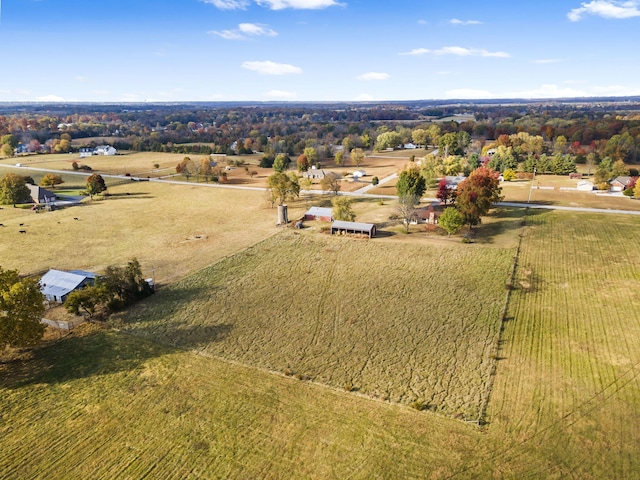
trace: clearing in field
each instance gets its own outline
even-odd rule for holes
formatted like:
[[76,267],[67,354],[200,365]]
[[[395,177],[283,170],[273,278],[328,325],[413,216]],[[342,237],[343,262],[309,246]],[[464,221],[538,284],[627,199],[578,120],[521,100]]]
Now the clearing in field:
[[495,361],[491,356],[499,331],[505,295],[505,281],[511,264],[512,250],[461,245],[435,246],[362,241],[315,235],[287,233],[271,238],[178,282],[124,319],[129,332],[169,344],[194,349],[203,354],[272,370],[394,402],[407,403],[421,401],[432,410],[477,421],[487,394],[487,384]]

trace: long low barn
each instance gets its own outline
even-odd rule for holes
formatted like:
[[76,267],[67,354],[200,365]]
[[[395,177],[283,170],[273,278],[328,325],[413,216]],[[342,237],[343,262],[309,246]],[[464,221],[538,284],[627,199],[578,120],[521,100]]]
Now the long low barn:
[[362,223],[356,222],[338,221],[334,221],[331,226],[331,234],[337,233],[356,234],[362,234],[367,235],[371,238],[375,237],[376,233],[376,228],[375,224]]

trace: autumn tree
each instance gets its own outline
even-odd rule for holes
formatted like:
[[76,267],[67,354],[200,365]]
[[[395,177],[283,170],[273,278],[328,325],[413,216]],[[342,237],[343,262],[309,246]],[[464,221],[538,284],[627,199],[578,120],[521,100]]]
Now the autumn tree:
[[300,190],[299,177],[293,172],[285,173],[281,172],[277,172],[267,178],[267,182],[269,190],[271,194],[271,198],[280,204],[284,204],[288,200],[299,196]]
[[397,148],[402,142],[402,136],[398,133],[394,131],[384,132],[377,136],[376,141],[376,148],[378,151],[383,150],[390,148]]
[[8,346],[19,347],[26,347],[36,344],[43,336],[45,327],[41,322],[44,312],[44,298],[40,290],[39,283],[33,279],[21,279],[17,270],[5,270],[0,267],[0,351]]
[[196,170],[196,165],[190,157],[186,156],[176,167],[176,173],[182,174],[188,181],[191,176],[197,173]]
[[20,176],[12,173],[7,173],[0,180],[0,204],[14,204],[31,202],[30,191],[27,185],[25,177]]
[[464,217],[466,223],[471,226],[476,225],[481,222],[481,217],[487,214],[492,205],[502,200],[501,194],[501,188],[499,184],[499,173],[485,167],[480,167],[469,174],[468,178],[462,181],[457,187],[456,200],[457,207]]
[[304,150],[303,154],[307,159],[309,165],[314,165],[318,162],[319,158],[319,155],[316,149],[312,147],[306,147]]
[[425,129],[419,128],[414,130],[413,130],[411,135],[413,143],[420,146],[426,146],[427,142],[429,138],[429,134],[427,130]]
[[310,162],[308,158],[305,154],[301,154],[297,159],[297,165],[298,171],[303,172],[308,171],[308,170],[310,166]]
[[212,167],[211,166],[211,161],[209,157],[206,156],[201,159],[200,169],[199,173],[205,177],[205,181],[208,182],[211,175],[212,175],[213,171]]
[[364,151],[360,148],[356,148],[352,150],[351,149],[350,155],[353,163],[357,168],[361,165],[364,160],[365,156]]
[[452,197],[452,190],[448,187],[446,179],[442,178],[438,185],[438,190],[436,196],[444,205],[447,205],[448,200]]
[[49,187],[54,188],[56,184],[57,185],[64,183],[64,182],[61,176],[57,174],[51,173],[47,173],[49,174],[44,175],[41,180],[40,182],[40,186]]
[[457,208],[453,207],[447,207],[440,216],[438,220],[438,224],[447,231],[449,235],[457,233],[464,224],[465,222],[465,217]]
[[336,196],[341,188],[341,184],[340,182],[341,176],[337,173],[333,172],[329,172],[322,178],[321,182],[321,188],[326,191],[332,191]]
[[335,154],[334,161],[337,167],[338,166],[343,166],[344,164],[344,158],[345,154],[343,150],[340,150]]
[[93,174],[88,177],[86,185],[87,189],[87,193],[89,194],[91,199],[92,199],[94,195],[97,195],[107,190],[107,187],[104,180],[102,176],[98,174]]
[[282,173],[286,171],[291,161],[290,159],[286,154],[280,153],[275,158],[273,165],[273,169],[278,173]]
[[355,221],[355,214],[353,210],[352,205],[353,201],[349,198],[344,196],[337,196],[332,199],[333,210],[332,211],[333,215],[336,220],[347,221]]

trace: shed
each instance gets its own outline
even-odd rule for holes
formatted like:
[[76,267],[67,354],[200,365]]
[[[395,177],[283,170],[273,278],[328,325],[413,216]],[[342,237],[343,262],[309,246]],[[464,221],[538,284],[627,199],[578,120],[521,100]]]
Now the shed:
[[357,171],[353,172],[352,176],[354,179],[358,179],[363,177],[366,176],[366,172],[363,170],[355,170]]
[[56,201],[56,195],[53,193],[45,189],[38,186],[26,184],[30,191],[31,197],[34,203],[39,204],[46,203],[50,203]]
[[337,233],[340,234],[342,233],[347,234],[361,234],[369,236],[369,238],[375,237],[376,233],[376,228],[375,224],[362,223],[356,222],[338,221],[334,221],[331,226],[331,234]]
[[80,273],[69,272],[51,269],[42,277],[40,282],[41,286],[41,291],[47,300],[63,304],[70,293],[85,286],[94,284],[96,275],[89,272],[75,271]]
[[327,222],[331,222],[334,220],[332,210],[331,208],[316,207],[312,207],[305,213],[304,220],[317,220]]

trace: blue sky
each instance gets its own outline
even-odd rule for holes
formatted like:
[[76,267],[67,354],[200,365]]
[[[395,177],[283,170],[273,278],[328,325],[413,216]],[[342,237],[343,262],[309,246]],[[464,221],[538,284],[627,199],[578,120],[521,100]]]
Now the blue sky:
[[0,101],[89,101],[93,102],[188,101],[298,101],[409,100],[463,98],[548,98],[569,96],[640,95],[640,0],[532,0],[516,1],[347,0],[5,0],[1,3],[0,40],[5,62],[0,77]]

